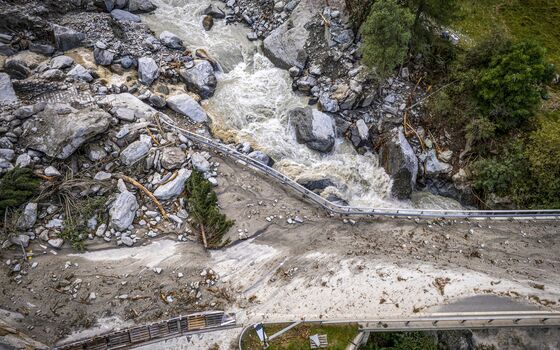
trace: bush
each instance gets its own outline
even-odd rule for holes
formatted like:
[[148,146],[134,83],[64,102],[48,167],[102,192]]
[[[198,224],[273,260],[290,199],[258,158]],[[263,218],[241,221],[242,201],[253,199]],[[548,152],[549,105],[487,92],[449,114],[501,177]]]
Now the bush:
[[17,207],[23,204],[37,194],[40,183],[40,181],[33,173],[31,169],[27,168],[14,168],[3,175],[0,179],[0,214],[3,219],[6,209],[13,207]]
[[228,243],[228,241],[222,242],[223,237],[234,224],[234,220],[228,220],[224,214],[221,214],[217,204],[217,195],[212,189],[212,184],[202,176],[204,175],[197,171],[193,171],[186,184],[188,207],[189,213],[193,219],[197,229],[200,231],[205,247],[215,248],[220,247]]

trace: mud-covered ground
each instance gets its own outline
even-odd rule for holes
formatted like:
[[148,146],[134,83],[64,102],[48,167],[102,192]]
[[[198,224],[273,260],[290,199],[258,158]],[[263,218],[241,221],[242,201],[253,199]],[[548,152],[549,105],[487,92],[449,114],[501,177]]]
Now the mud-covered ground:
[[[167,318],[197,310],[220,309],[236,313],[239,323],[307,318],[347,319],[419,314],[429,307],[462,297],[483,294],[501,295],[552,310],[559,310],[560,274],[559,265],[560,223],[536,221],[416,221],[412,219],[375,219],[354,222],[337,217],[330,217],[322,210],[300,200],[271,181],[236,163],[214,156],[220,163],[217,190],[222,208],[236,223],[229,233],[233,244],[223,250],[206,252],[197,241],[178,242],[175,235],[165,235],[136,247],[117,247],[108,243],[89,243],[87,253],[77,254],[69,248],[56,252],[38,244],[32,245],[34,256],[27,264],[38,263],[17,284],[6,265],[1,265],[0,307],[17,314],[3,314],[4,321],[50,346],[71,334],[89,328],[89,332],[74,334],[71,340],[97,332]],[[0,251],[2,262],[21,254],[21,250]],[[234,339],[227,338],[220,341],[226,348]],[[287,223],[296,216],[304,223]]]

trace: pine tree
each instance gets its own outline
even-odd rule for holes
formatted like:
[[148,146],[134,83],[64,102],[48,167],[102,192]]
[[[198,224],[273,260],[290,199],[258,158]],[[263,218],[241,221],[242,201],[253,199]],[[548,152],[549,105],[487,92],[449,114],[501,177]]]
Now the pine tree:
[[0,179],[0,214],[3,218],[6,209],[10,207],[17,207],[24,203],[36,194],[40,183],[39,179],[35,177],[31,169],[27,168],[14,168],[3,175]]
[[214,248],[222,246],[228,242],[221,242],[224,235],[234,224],[234,220],[228,220],[224,214],[221,214],[217,204],[217,195],[212,189],[212,184],[203,177],[202,173],[197,171],[193,171],[186,184],[187,197],[189,213],[193,219],[194,222],[200,232],[203,243],[206,248]]

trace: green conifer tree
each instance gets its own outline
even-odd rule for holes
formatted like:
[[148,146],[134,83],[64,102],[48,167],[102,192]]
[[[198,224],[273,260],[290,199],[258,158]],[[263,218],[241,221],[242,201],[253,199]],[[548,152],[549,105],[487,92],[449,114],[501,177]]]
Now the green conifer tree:
[[36,194],[40,183],[40,181],[33,173],[31,169],[27,168],[14,168],[3,175],[0,179],[0,214],[3,218],[6,209],[10,207],[17,207],[29,200],[32,196]]

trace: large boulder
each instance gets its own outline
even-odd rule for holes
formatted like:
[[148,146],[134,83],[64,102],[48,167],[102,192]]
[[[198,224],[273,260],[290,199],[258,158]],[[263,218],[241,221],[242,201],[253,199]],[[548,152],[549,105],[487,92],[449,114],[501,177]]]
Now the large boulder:
[[27,50],[18,53],[12,56],[7,58],[4,65],[4,71],[10,75],[14,79],[25,79],[30,75],[32,70],[36,68],[40,63],[46,60],[46,56]]
[[133,13],[146,13],[154,11],[157,7],[149,0],[129,0],[128,6],[128,10]]
[[77,110],[65,104],[63,109],[60,105],[47,106],[46,108],[35,116],[24,123],[24,133],[22,136],[22,142],[28,148],[42,152],[51,157],[55,157],[59,159],[66,159],[77,149],[83,144],[99,134],[103,133],[109,128],[111,115],[99,108],[93,107]]
[[393,196],[399,199],[409,199],[415,186],[418,172],[418,160],[412,148],[403,133],[401,129],[394,129],[389,136],[391,137],[381,146],[379,155],[381,164],[387,173],[391,176],[393,181],[391,191]]
[[148,86],[152,84],[152,83],[159,75],[159,68],[157,64],[153,58],[147,57],[143,57],[138,60],[138,78],[141,83]]
[[319,111],[308,107],[302,108],[297,108],[291,109],[288,113],[290,121],[295,129],[297,141],[306,145],[311,149],[326,153],[331,151],[335,143],[335,131],[332,118],[328,115]]
[[126,21],[137,22],[141,22],[141,18],[138,16],[127,11],[118,9],[114,9],[111,13],[112,18],[117,21]]
[[302,26],[291,26],[290,22],[288,21],[271,32],[269,36],[263,40],[263,53],[277,66],[284,69],[288,69],[294,66],[303,69],[307,59],[307,53],[304,47],[310,33]]
[[86,37],[83,33],[74,30],[70,28],[53,24],[52,28],[57,48],[62,51],[67,51],[77,47],[81,46]]
[[254,160],[270,167],[274,165],[274,160],[268,156],[268,155],[261,151],[256,150],[248,154],[248,157],[252,158]]
[[447,163],[440,161],[437,156],[436,151],[432,149],[427,152],[428,153],[422,157],[425,157],[425,162],[424,167],[426,175],[434,175],[445,174],[449,173],[453,170],[453,166]]
[[12,85],[10,77],[8,74],[0,72],[0,106],[3,106],[11,104],[15,104],[18,100]]
[[112,227],[116,230],[121,231],[127,230],[130,225],[132,224],[139,206],[136,198],[134,194],[127,190],[122,180],[119,180],[119,188],[121,192],[113,203],[109,212]]
[[188,69],[180,69],[180,75],[189,90],[194,92],[201,96],[203,99],[207,99],[213,95],[217,85],[217,81],[212,64],[205,60],[201,60],[196,62],[192,68]]
[[208,120],[206,113],[198,103],[192,97],[187,94],[181,94],[170,97],[167,101],[167,104],[169,108],[176,112],[188,117],[194,122],[199,123],[207,122]]
[[159,38],[162,43],[169,48],[179,50],[184,49],[183,42],[178,36],[168,31],[164,31],[160,34]]
[[154,196],[160,200],[167,200],[178,196],[184,191],[185,183],[189,178],[193,171],[186,169],[180,169],[177,174],[177,175],[172,181],[165,183],[157,188],[154,192]]

